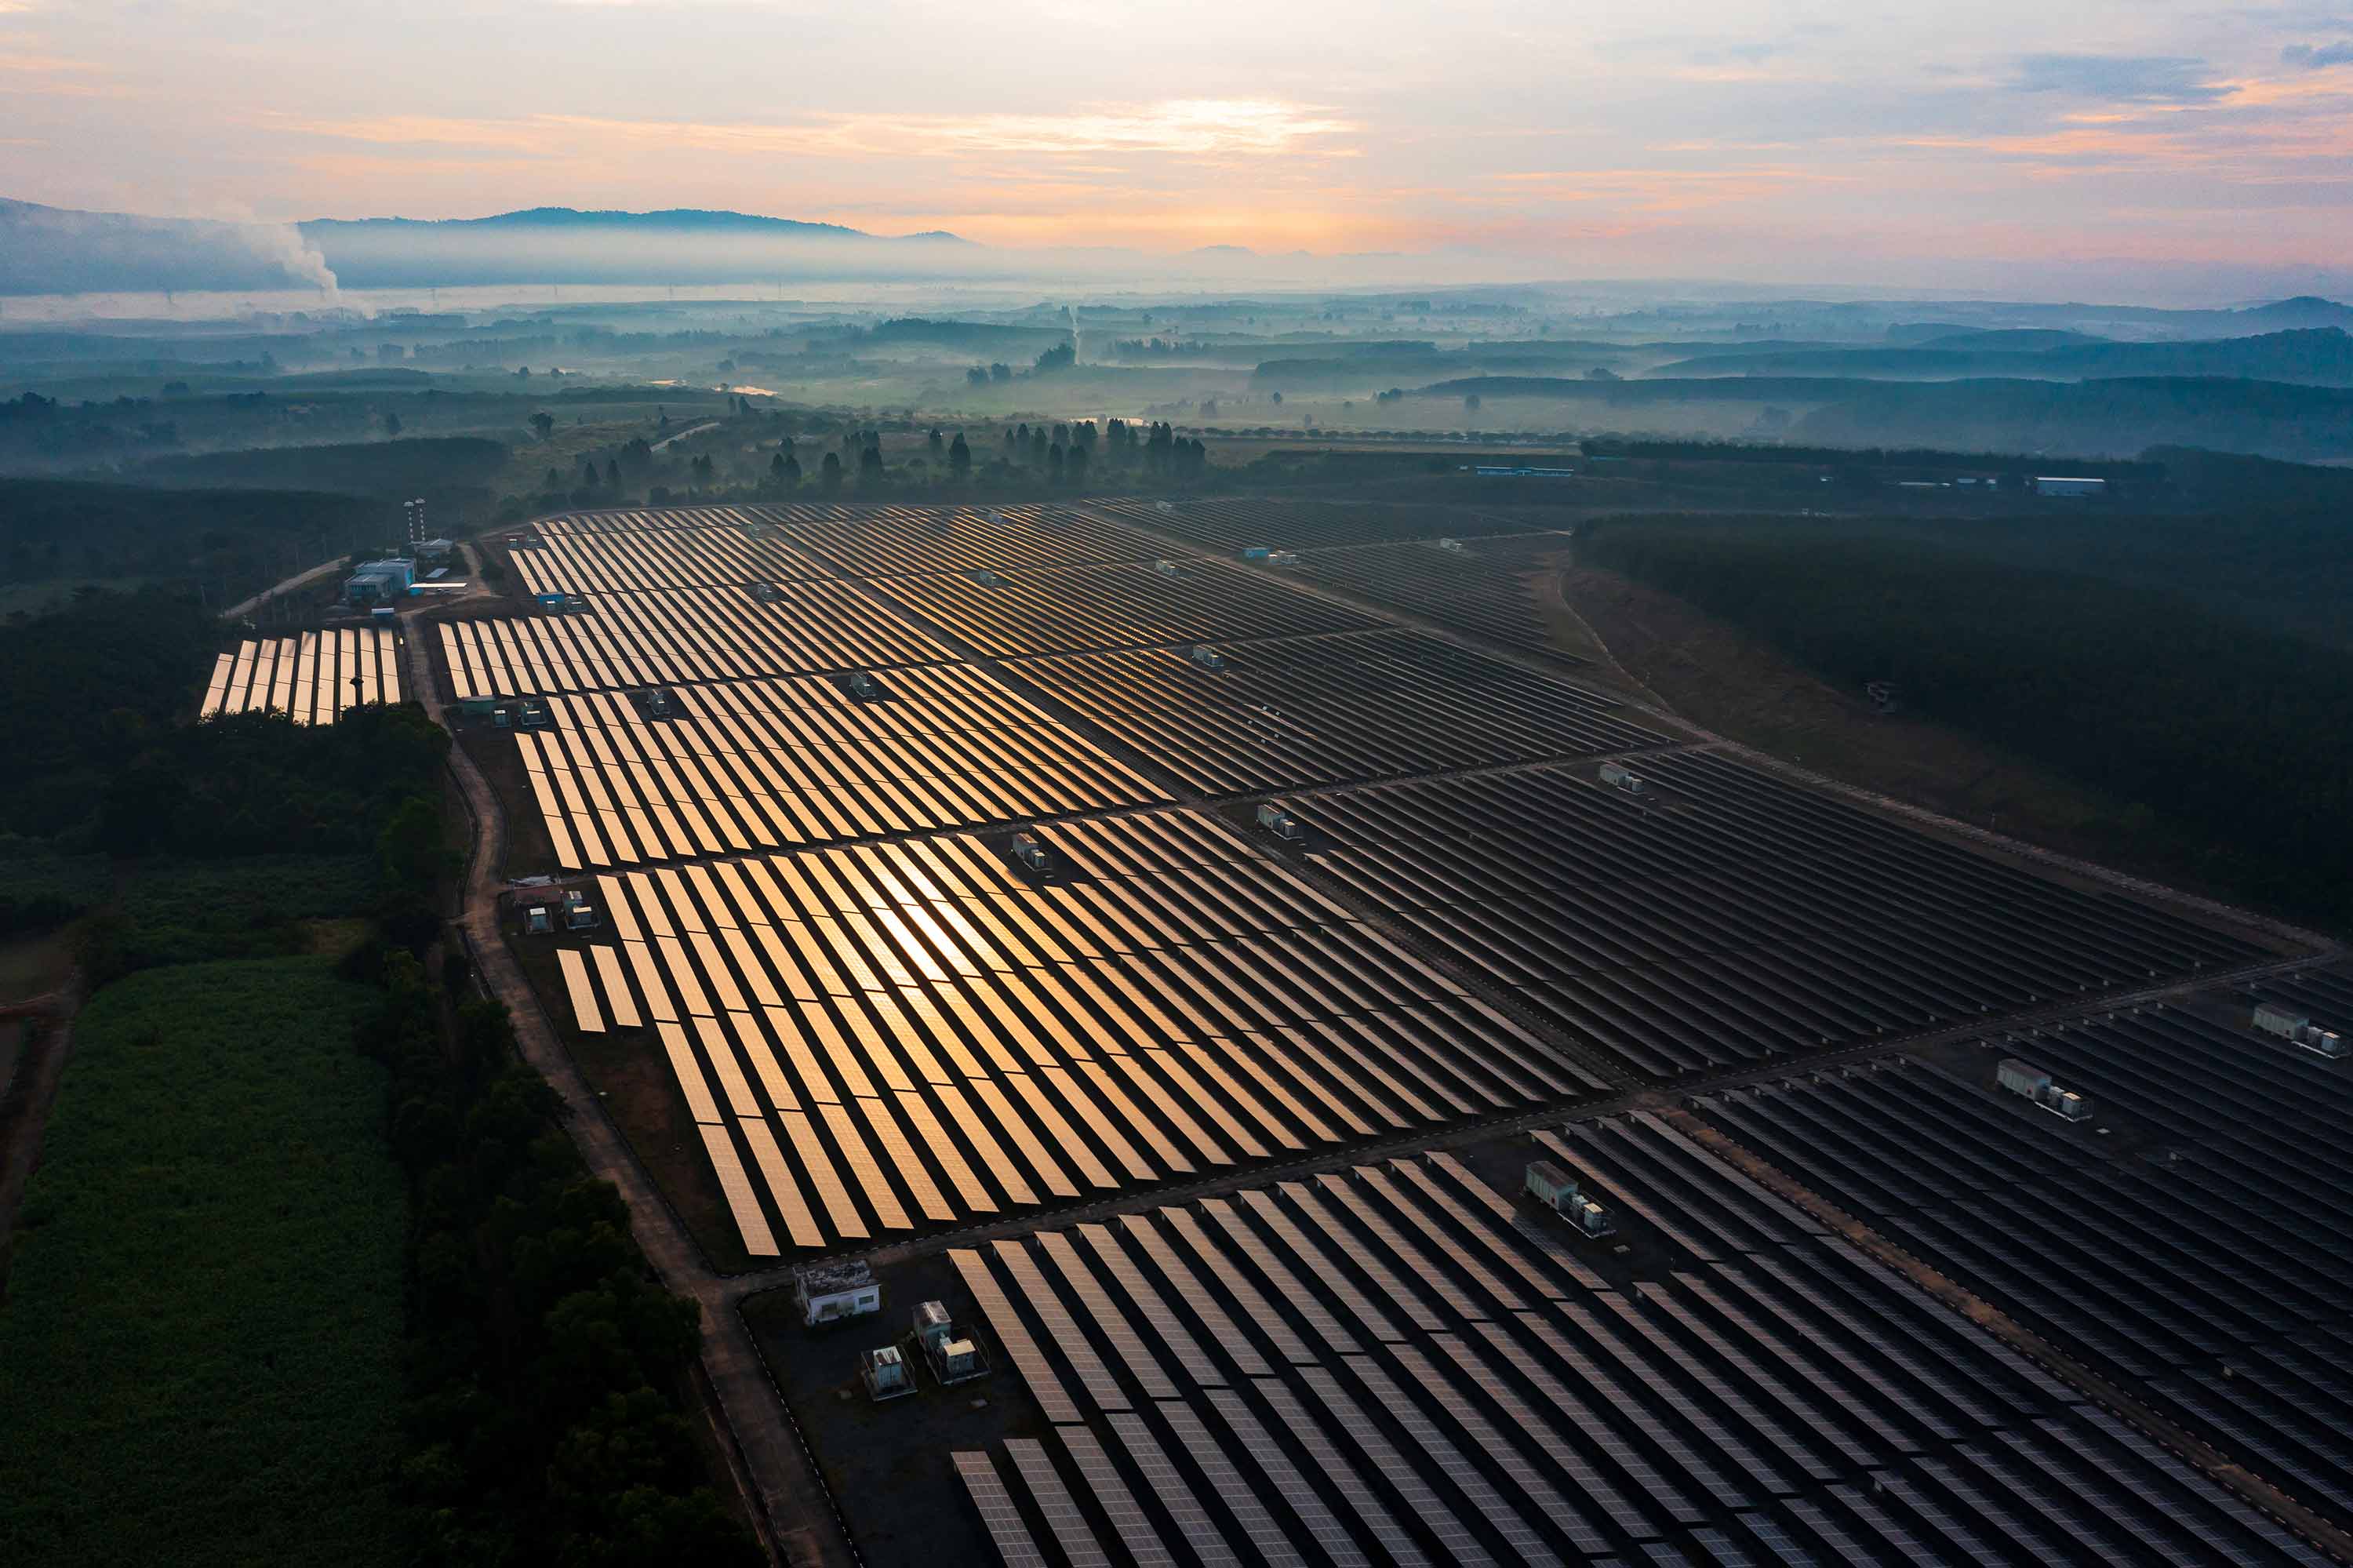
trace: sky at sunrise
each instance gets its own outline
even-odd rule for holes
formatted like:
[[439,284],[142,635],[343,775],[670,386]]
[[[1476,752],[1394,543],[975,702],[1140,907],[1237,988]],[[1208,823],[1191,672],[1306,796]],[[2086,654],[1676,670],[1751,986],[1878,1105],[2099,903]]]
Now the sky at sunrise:
[[1974,262],[2336,264],[2353,228],[2353,5],[2256,6],[1989,0],[1968,5],[1528,0],[1194,0],[1183,5],[1013,0],[972,5],[692,0],[358,5],[229,0],[0,0],[0,195],[63,207],[201,217],[472,217],[522,207],[725,207],[895,233],[941,228],[995,246],[1481,253],[1535,268],[1929,279]]

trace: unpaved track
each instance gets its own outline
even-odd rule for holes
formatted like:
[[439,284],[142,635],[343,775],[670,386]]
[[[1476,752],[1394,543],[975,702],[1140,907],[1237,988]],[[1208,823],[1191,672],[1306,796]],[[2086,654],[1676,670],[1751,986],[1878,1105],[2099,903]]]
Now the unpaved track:
[[[702,1308],[702,1369],[717,1403],[713,1427],[733,1443],[740,1473],[750,1480],[752,1511],[771,1554],[786,1564],[846,1568],[856,1561],[734,1303],[744,1292],[709,1267],[560,1043],[498,928],[504,832],[503,810],[484,777],[463,749],[452,747],[448,762],[473,816],[473,845],[458,924],[486,991],[509,1009],[521,1054],[559,1096],[568,1130],[591,1172],[615,1185],[628,1207],[636,1240],[666,1288],[696,1300]],[[411,692],[438,722],[445,722],[444,705],[431,676],[424,637],[406,639]]]

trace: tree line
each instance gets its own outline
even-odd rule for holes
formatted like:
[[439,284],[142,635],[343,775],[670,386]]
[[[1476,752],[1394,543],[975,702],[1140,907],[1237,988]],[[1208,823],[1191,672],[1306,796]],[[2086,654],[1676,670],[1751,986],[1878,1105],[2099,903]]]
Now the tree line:
[[1772,644],[1832,684],[1857,693],[1867,681],[1894,681],[1906,705],[2085,783],[2119,803],[2108,830],[2119,848],[2150,853],[2196,876],[2302,917],[2340,927],[2353,925],[2353,838],[2343,828],[2353,802],[2353,652],[2312,644],[2208,611],[2181,595],[2099,577],[1990,560],[1928,540],[1790,521],[1680,519],[1607,523],[1579,538],[1580,561],[1620,572],[1675,595]]
[[712,1490],[684,1410],[684,1383],[699,1350],[698,1308],[655,1282],[630,1236],[628,1213],[614,1187],[589,1176],[560,1123],[554,1093],[520,1060],[505,1009],[483,1000],[446,1002],[414,956],[395,948],[384,961],[382,1005],[360,1031],[360,1048],[388,1068],[387,1137],[409,1183],[411,1224],[406,1253],[408,1356],[397,1493],[407,1509],[413,1562],[450,1565],[703,1563],[754,1568],[763,1557]]

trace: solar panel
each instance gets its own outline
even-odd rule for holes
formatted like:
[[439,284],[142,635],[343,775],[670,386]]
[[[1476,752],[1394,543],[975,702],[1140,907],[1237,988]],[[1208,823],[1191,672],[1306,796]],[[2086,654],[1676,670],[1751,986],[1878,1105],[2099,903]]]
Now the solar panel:
[[1108,1341],[1148,1398],[1175,1399],[1178,1391],[1063,1234],[1050,1232],[1039,1233],[1037,1242],[1093,1320],[1100,1334]]
[[1033,1438],[1008,1438],[1005,1446],[1047,1521],[1050,1530],[1073,1568],[1112,1568],[1112,1564],[1041,1443]]
[[1100,1224],[1083,1224],[1075,1228],[1086,1239],[1101,1264],[1135,1304],[1143,1318],[1188,1377],[1203,1386],[1223,1386],[1225,1376],[1119,1245],[1117,1238]]
[[[1555,1424],[1527,1404],[1466,1342],[1452,1334],[1433,1336],[1430,1342],[1452,1360],[1480,1392],[1501,1409],[1514,1429],[1531,1442],[1567,1475],[1581,1491],[1599,1505],[1620,1529],[1637,1541],[1654,1538],[1661,1532],[1621,1490],[1563,1437]],[[1577,1426],[1593,1436],[1589,1426]]]
[[[1621,1320],[1748,1427],[1765,1437],[1771,1450],[1792,1459],[1816,1480],[1833,1480],[1839,1472],[1818,1457],[1785,1425],[1662,1330],[1655,1316],[1662,1308],[1681,1321],[1690,1321],[1662,1291],[1648,1283],[1637,1298],[1611,1295],[1600,1298]],[[1770,1485],[1775,1473],[1759,1455],[1746,1455],[1736,1447],[1733,1454],[1760,1483]],[[1758,1465],[1748,1466],[1752,1456]]]
[[[1208,1568],[1240,1567],[1240,1560],[1195,1494],[1167,1457],[1140,1414],[1113,1414],[1106,1417],[1151,1490],[1177,1528],[1195,1555]],[[1276,1531],[1275,1539],[1292,1562],[1298,1559]],[[1271,1518],[1264,1522],[1272,1530]]]
[[[1783,1506],[1834,1553],[1837,1561],[1868,1566],[1884,1561],[1873,1548],[1861,1541],[1822,1506],[1810,1498],[1791,1498]],[[1935,1563],[1936,1560],[1898,1552],[1900,1561]],[[1842,1489],[1831,1489],[1831,1495],[1837,1495]]]
[[1175,1561],[1092,1431],[1077,1425],[1055,1428],[1114,1530],[1139,1568],[1176,1568]]
[[[1304,1560],[1215,1437],[1189,1405],[1170,1402],[1156,1407],[1241,1527],[1254,1562],[1304,1565]],[[1361,1556],[1317,1500],[1314,1511],[1322,1513],[1345,1553],[1342,1560],[1362,1562]],[[1282,1466],[1291,1483],[1304,1491],[1305,1482],[1285,1460]],[[1263,1446],[1272,1445],[1252,1418],[1250,1423]],[[1276,1495],[1289,1500],[1281,1478],[1269,1477],[1276,1480]],[[1250,1451],[1264,1464],[1260,1449]]]
[[[2102,1473],[2147,1505],[2155,1513],[2189,1533],[2212,1551],[2232,1558],[2247,1554],[2244,1541],[2214,1527],[2204,1510],[2210,1506],[2228,1514],[2242,1527],[2263,1538],[2273,1550],[2316,1568],[2327,1562],[2235,1496],[2203,1485],[2181,1462],[2103,1408],[2086,1405],[2078,1414],[2174,1485],[2170,1495],[2149,1478],[2147,1470],[2128,1466],[2103,1465]],[[2036,1424],[2061,1444],[2074,1446],[2063,1421],[2047,1418]]]
[[675,1022],[658,1022],[657,1029],[692,1119],[702,1124],[723,1124],[723,1119],[709,1090],[684,1031]]
[[[1502,1497],[1424,1412],[1370,1357],[1351,1357],[1343,1361],[1473,1506],[1474,1514],[1486,1520],[1525,1562],[1554,1561],[1555,1555],[1541,1535]],[[1586,1516],[1571,1505],[1417,1349],[1401,1344],[1390,1350],[1398,1365],[1546,1515],[1587,1554],[1609,1550],[1609,1543]]]
[[776,1118],[783,1124],[837,1234],[847,1239],[863,1239],[871,1234],[834,1168],[825,1148],[807,1115],[801,1112],[779,1112]]
[[1486,1222],[1472,1213],[1432,1179],[1417,1162],[1394,1159],[1388,1163],[1391,1171],[1474,1237],[1491,1254],[1516,1274],[1544,1299],[1563,1299],[1566,1296],[1559,1277],[1545,1271],[1506,1241]]
[[[1701,1276],[1677,1277],[1682,1284],[1714,1311],[1769,1352],[1806,1385],[1822,1392],[1897,1453],[1911,1454],[1920,1450],[1912,1435],[1883,1414],[1885,1406],[1900,1410],[1939,1437],[1954,1437],[1956,1429],[1849,1351],[1836,1356],[1836,1377],[1828,1377],[1781,1334],[1758,1321]],[[1774,1296],[1758,1288],[1737,1268],[1715,1270],[1714,1279],[1729,1284],[1760,1306],[1782,1328],[1810,1345],[1820,1339]],[[1848,1375],[1861,1381],[1877,1398],[1878,1403],[1855,1396],[1841,1379]]]
[[[1691,1531],[1691,1540],[1707,1552],[1712,1563],[1722,1568],[1756,1568],[1757,1558],[1724,1531],[1714,1527],[1705,1527]],[[1675,1557],[1663,1559],[1672,1562],[1688,1562],[1678,1552]]]
[[[1317,1358],[1226,1254],[1208,1236],[1189,1211],[1163,1207],[1159,1215],[1192,1249],[1240,1308],[1251,1327],[1271,1343],[1279,1356],[1296,1364],[1313,1363]],[[1248,1338],[1237,1333],[1235,1341],[1247,1345]]]
[[[1271,1370],[1219,1303],[1144,1215],[1123,1215],[1122,1224],[1126,1234],[1142,1247],[1232,1364],[1246,1376],[1267,1375]],[[1245,1311],[1250,1309],[1249,1300],[1243,1300]]]
[[[1285,1384],[1271,1377],[1253,1380],[1259,1393],[1391,1561],[1406,1568],[1429,1568],[1429,1561],[1323,1427]],[[1239,1392],[1214,1389],[1208,1394],[1213,1405],[1245,1441],[1271,1478],[1287,1473],[1296,1481],[1300,1479],[1279,1446],[1259,1427]],[[1339,1563],[1350,1561],[1337,1550],[1333,1538],[1339,1528],[1310,1487],[1301,1484],[1284,1489],[1282,1494]]]
[[[1355,1220],[1379,1241],[1459,1317],[1482,1319],[1489,1314],[1430,1261],[1419,1246],[1398,1231],[1352,1183],[1339,1174],[1325,1172],[1314,1178],[1321,1188],[1348,1211]],[[1436,1332],[1446,1326],[1422,1305],[1417,1296],[1403,1298],[1418,1327]],[[1443,1247],[1446,1255],[1459,1263],[1468,1256],[1450,1242]],[[1385,1266],[1374,1277],[1377,1282],[1396,1280]],[[1327,1218],[1324,1223],[1337,1241],[1349,1245]],[[1366,1174],[1364,1168],[1358,1168],[1359,1180]]]
[[779,1251],[749,1180],[723,1125],[702,1125],[698,1128],[747,1253],[754,1256],[776,1256]]
[[1425,1156],[1429,1161],[1445,1171],[1483,1206],[1542,1252],[1555,1265],[1589,1290],[1601,1291],[1610,1288],[1608,1282],[1571,1255],[1566,1245],[1543,1228],[1530,1224],[1506,1200],[1503,1199],[1454,1157],[1441,1150],[1431,1150]]
[[911,1229],[913,1225],[860,1132],[847,1107],[835,1103],[819,1105],[818,1112],[825,1119],[844,1159],[883,1226],[889,1229]]
[[1798,1542],[1779,1520],[1763,1513],[1737,1513],[1734,1517],[1776,1561],[1791,1568],[1819,1568],[1820,1559]]
[[1229,1239],[1287,1302],[1333,1350],[1347,1354],[1362,1349],[1316,1298],[1225,1202],[1216,1199],[1202,1199],[1200,1208],[1216,1221]]
[[948,1257],[1017,1369],[1020,1372],[1048,1420],[1059,1423],[1081,1421],[1082,1417],[1025,1325],[1015,1313],[978,1251],[956,1247],[948,1251]]
[[[1660,1449],[1704,1491],[1719,1503],[1739,1506],[1752,1501],[1745,1490],[1730,1481],[1714,1463],[1693,1449],[1677,1430],[1662,1422],[1612,1374],[1560,1331],[1552,1322],[1533,1312],[1517,1316],[1522,1329],[1545,1347],[1630,1425]],[[1535,1364],[1531,1357],[1524,1365],[1516,1359],[1525,1354],[1499,1323],[1475,1326],[1525,1374]],[[1698,1518],[1687,1495],[1652,1471],[1653,1495],[1662,1497],[1680,1518]],[[1636,1451],[1620,1445],[1622,1454],[1636,1457]],[[1607,1431],[1609,1427],[1598,1425],[1589,1430]]]
[[2002,1564],[2010,1559],[1898,1471],[1887,1470],[1875,1473],[1874,1485],[1887,1494],[1896,1498],[1955,1548],[1978,1563]]
[[825,1245],[825,1238],[790,1172],[771,1128],[762,1120],[744,1118],[738,1124],[769,1187],[770,1197],[786,1221],[787,1232],[796,1245],[812,1248]]
[[1388,1481],[1408,1514],[1422,1521],[1437,1537],[1448,1559],[1452,1563],[1493,1565],[1493,1561],[1475,1537],[1344,1390],[1328,1369],[1318,1366],[1299,1369],[1299,1374],[1347,1436]]
[[989,1457],[984,1451],[956,1451],[950,1456],[990,1537],[1007,1568],[1050,1568],[1050,1564],[1035,1542]]
[[[1648,1389],[1654,1400],[1673,1410],[1771,1495],[1787,1495],[1798,1489],[1766,1457],[1660,1372],[1653,1361],[1622,1341],[1595,1316],[1576,1303],[1562,1303],[1560,1308],[1582,1332],[1586,1341],[1602,1349]],[[1659,1339],[1650,1340],[1687,1372],[1688,1355]],[[1596,1297],[1623,1310],[1631,1310],[1614,1295]],[[1628,1319],[1639,1330],[1644,1326],[1640,1319]]]
[[1010,1276],[1034,1314],[1044,1323],[1050,1337],[1097,1404],[1106,1410],[1128,1410],[1131,1404],[1125,1394],[1020,1243],[1001,1239],[992,1244],[997,1259]]
[[[1295,1182],[1279,1183],[1278,1191],[1349,1257],[1356,1268],[1407,1313],[1417,1328],[1437,1332],[1447,1325],[1382,1262],[1345,1228],[1315,1195],[1313,1190]],[[1405,1337],[1322,1252],[1264,1192],[1245,1192],[1241,1197],[1293,1251],[1314,1277],[1322,1280],[1378,1340],[1398,1341]]]
[[577,1028],[584,1032],[604,1033],[606,1026],[588,977],[587,968],[579,952],[570,948],[558,948],[557,958]]

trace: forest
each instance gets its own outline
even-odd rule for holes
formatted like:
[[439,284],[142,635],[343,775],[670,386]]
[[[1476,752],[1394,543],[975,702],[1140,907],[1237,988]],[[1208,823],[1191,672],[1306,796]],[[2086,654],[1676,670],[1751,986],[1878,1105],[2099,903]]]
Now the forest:
[[2353,925],[2353,838],[2343,828],[2353,801],[2353,651],[2316,645],[2211,611],[2180,594],[2086,574],[1997,559],[1915,535],[1798,519],[1683,519],[1607,523],[1580,537],[1578,557],[1678,596],[1779,649],[1835,687],[1858,693],[1866,681],[1894,681],[1905,707],[2045,765],[2123,803],[2112,830],[2117,847],[2286,913],[2341,928]]
[[9,1456],[0,1495],[0,1560],[26,1568],[125,1568],[160,1562],[209,1568],[256,1563],[400,1563],[394,1489],[401,1348],[402,1181],[378,1129],[385,1072],[351,1044],[371,996],[320,956],[153,969],[100,989],[76,1022],[74,1050],[14,1233],[0,1326],[0,1449]]
[[367,547],[397,534],[397,510],[388,503],[343,494],[297,490],[264,492],[222,489],[154,490],[133,485],[0,478],[0,514],[8,524],[0,546],[0,587],[35,592],[47,585],[61,595],[84,583],[130,588],[149,584],[185,591],[192,600],[200,588],[216,611],[323,559]]
[[[406,1507],[410,1562],[438,1564],[648,1564],[671,1562],[751,1568],[764,1560],[752,1538],[712,1493],[684,1410],[684,1385],[699,1345],[696,1304],[667,1294],[649,1275],[615,1188],[589,1177],[559,1123],[554,1093],[519,1060],[505,1010],[479,999],[457,1002],[455,1033],[444,1033],[441,1000],[412,956],[396,949],[385,960],[381,1001],[360,1033],[363,1050],[390,1069],[385,1125],[410,1192],[411,1228],[406,1252],[408,1350],[396,1495]],[[464,967],[452,959],[444,980],[460,980]]]

